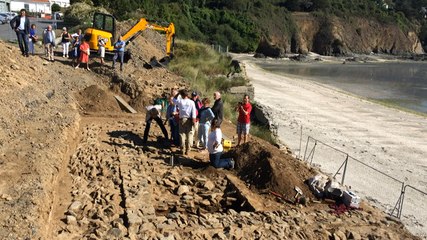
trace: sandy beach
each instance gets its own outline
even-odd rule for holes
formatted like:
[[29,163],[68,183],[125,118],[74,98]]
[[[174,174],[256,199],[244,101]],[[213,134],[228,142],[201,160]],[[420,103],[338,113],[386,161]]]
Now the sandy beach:
[[[264,106],[271,112],[270,119],[271,123],[278,126],[278,136],[293,152],[297,156],[303,157],[309,136],[344,152],[350,156],[345,177],[345,184],[352,187],[361,197],[382,208],[387,212],[392,210],[399,198],[403,182],[427,193],[427,119],[421,116],[382,106],[318,83],[304,79],[294,79],[270,73],[256,66],[256,59],[238,54],[235,58],[245,63],[247,75],[255,88],[255,101]],[[427,197],[412,189],[407,189],[402,214],[402,220],[414,234],[427,238]],[[319,143],[316,147],[312,162],[320,167],[326,173],[335,174],[346,158],[346,154],[339,153]],[[313,147],[314,141],[308,143],[308,154]],[[337,176],[338,180],[342,179],[342,171]]]

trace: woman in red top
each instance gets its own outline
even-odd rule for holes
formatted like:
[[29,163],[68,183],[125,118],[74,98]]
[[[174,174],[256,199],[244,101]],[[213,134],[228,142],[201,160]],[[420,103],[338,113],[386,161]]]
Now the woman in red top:
[[76,67],[74,68],[78,69],[81,62],[82,63],[86,63],[87,69],[88,70],[90,71],[89,64],[90,47],[88,43],[85,38],[83,38],[79,48],[80,48],[80,54],[78,63]]
[[238,141],[237,145],[240,145],[240,143],[242,139],[242,134],[243,136],[243,143],[246,143],[250,128],[250,115],[252,108],[251,104],[249,102],[249,97],[248,95],[244,95],[243,100],[243,102],[239,102],[239,106],[235,109],[239,112],[239,114],[237,122],[237,127]]

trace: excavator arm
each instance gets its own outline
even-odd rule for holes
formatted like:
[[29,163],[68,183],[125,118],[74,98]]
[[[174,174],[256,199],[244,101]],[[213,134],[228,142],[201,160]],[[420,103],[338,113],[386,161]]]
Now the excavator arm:
[[153,23],[148,22],[145,18],[141,18],[131,29],[122,36],[122,40],[128,43],[132,41],[137,37],[142,34],[142,32],[148,28],[151,29],[158,31],[163,32],[166,34],[166,55],[169,56],[172,54],[173,46],[174,44],[175,28],[173,23],[169,23],[168,27],[163,26]]

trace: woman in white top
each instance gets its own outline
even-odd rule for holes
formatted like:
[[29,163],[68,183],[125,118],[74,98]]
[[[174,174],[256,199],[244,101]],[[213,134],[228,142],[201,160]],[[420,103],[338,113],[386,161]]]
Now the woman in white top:
[[233,159],[221,159],[221,155],[223,151],[222,140],[222,131],[221,131],[219,123],[217,119],[213,119],[211,127],[211,132],[208,137],[207,146],[209,153],[210,164],[216,168],[234,168],[234,164],[235,164]]

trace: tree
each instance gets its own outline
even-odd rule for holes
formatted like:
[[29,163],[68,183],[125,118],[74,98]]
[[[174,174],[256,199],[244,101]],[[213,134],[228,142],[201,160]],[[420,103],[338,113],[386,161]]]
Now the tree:
[[59,5],[55,3],[53,5],[52,3],[51,10],[53,12],[59,12],[61,9],[60,5]]

